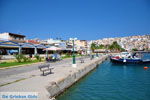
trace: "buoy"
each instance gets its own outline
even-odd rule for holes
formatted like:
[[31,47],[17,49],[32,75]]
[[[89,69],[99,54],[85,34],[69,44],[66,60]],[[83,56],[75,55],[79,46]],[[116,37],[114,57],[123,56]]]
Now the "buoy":
[[148,69],[147,65],[146,67],[145,65],[144,69]]

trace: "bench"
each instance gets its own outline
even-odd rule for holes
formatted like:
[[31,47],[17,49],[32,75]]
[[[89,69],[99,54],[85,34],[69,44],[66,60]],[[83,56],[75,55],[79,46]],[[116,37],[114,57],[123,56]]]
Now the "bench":
[[80,63],[84,63],[84,60],[82,56],[80,59]]
[[52,73],[52,69],[55,69],[49,66],[51,65],[47,64],[43,64],[45,65],[40,65],[39,67],[40,71],[44,72],[43,73],[43,76],[45,76],[45,72],[49,72],[51,74]]

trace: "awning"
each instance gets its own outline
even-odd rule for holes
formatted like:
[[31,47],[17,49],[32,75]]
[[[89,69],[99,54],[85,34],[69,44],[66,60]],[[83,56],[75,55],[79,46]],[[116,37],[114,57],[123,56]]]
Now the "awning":
[[18,50],[9,50],[9,53],[18,53]]

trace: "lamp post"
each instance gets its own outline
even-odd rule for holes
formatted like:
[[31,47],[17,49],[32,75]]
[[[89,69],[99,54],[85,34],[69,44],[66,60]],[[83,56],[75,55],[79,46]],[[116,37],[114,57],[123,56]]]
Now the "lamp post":
[[72,61],[72,67],[76,68],[76,64],[75,53],[75,43],[74,43],[76,39],[77,41],[77,38],[70,38],[71,42],[72,40],[73,45],[73,49],[71,50],[73,50]]

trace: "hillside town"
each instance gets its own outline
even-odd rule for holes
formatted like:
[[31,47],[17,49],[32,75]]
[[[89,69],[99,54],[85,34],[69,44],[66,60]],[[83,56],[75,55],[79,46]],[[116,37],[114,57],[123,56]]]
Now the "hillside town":
[[97,40],[93,40],[89,42],[89,44],[96,43],[94,44],[101,45],[111,45],[114,41],[118,41],[116,42],[123,48],[128,51],[131,51],[132,49],[143,50],[150,50],[150,35],[145,35],[139,36],[140,35],[136,36],[123,37],[111,38],[106,38]]

